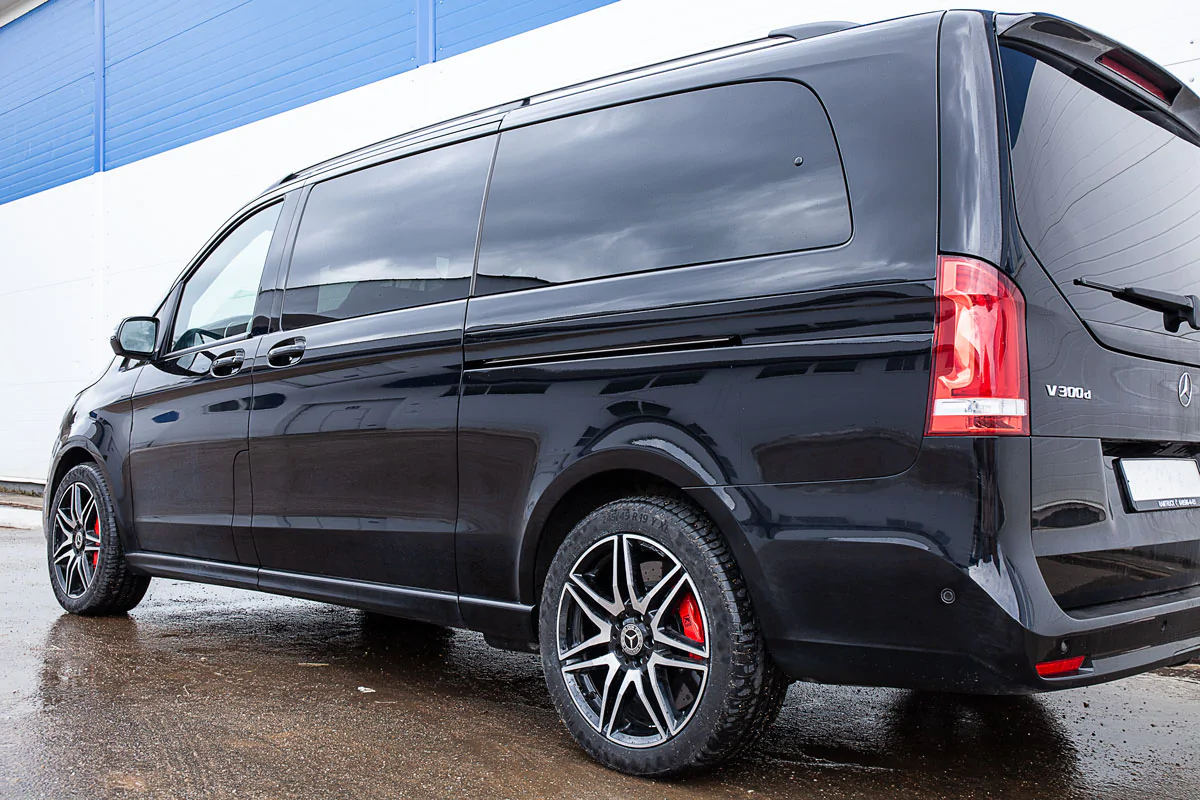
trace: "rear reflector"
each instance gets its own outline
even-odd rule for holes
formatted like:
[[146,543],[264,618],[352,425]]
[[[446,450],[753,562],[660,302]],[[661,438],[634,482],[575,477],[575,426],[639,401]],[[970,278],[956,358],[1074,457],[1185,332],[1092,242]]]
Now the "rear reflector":
[[987,262],[959,256],[938,257],[936,313],[930,400],[926,433],[930,435],[1028,435],[1028,376],[1023,295],[1008,277]]
[[1053,677],[1061,677],[1073,674],[1079,672],[1086,657],[1081,655],[1076,657],[1065,659],[1040,663],[1036,665],[1036,670],[1039,676],[1044,678]]

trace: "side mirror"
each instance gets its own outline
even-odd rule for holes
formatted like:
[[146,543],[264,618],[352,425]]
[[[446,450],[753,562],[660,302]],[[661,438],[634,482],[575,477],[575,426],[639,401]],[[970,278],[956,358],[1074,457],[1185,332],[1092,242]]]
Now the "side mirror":
[[157,340],[158,330],[158,319],[151,317],[131,317],[122,321],[109,342],[116,355],[137,360],[144,360],[152,357]]

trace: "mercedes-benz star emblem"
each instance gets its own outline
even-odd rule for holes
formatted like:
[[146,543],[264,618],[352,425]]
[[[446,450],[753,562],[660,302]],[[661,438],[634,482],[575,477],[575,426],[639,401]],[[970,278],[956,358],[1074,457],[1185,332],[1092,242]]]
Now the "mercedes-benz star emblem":
[[627,625],[621,632],[620,637],[620,641],[622,649],[627,655],[632,656],[636,655],[641,651],[643,644],[643,636],[640,630],[634,625]]
[[1190,405],[1192,398],[1192,381],[1189,373],[1185,372],[1180,377],[1178,383],[1178,399],[1182,406],[1186,408]]

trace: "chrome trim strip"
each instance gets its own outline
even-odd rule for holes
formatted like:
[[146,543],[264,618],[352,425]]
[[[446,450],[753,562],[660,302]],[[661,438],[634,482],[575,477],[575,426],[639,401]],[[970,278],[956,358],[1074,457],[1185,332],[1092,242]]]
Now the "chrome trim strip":
[[713,347],[732,346],[738,344],[738,338],[733,336],[667,341],[656,343],[549,353],[530,356],[519,356],[482,359],[474,366],[468,366],[467,370],[579,360],[686,350],[701,349]]
[[533,95],[528,100],[529,106],[578,94],[583,92],[615,85],[644,77],[660,75],[674,70],[702,64],[732,56],[770,48],[792,40],[782,38],[765,38],[726,46],[665,61],[643,66]]

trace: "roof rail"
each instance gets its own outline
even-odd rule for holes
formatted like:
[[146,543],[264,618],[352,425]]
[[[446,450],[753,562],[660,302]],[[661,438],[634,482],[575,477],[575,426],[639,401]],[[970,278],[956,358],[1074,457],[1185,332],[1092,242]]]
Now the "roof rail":
[[846,21],[819,21],[781,28],[773,30],[768,34],[768,38],[789,38],[798,41],[844,30],[858,26],[860,24]]
[[465,124],[477,119],[485,119],[528,104],[528,98],[523,98],[465,114],[393,136],[388,138],[324,160],[288,174],[267,189],[271,189],[342,163],[354,160],[414,138]]
[[593,89],[625,82],[646,76],[655,75],[677,69],[695,65],[746,52],[750,52],[780,44],[767,38],[763,38],[724,46],[667,60],[633,68],[616,73],[587,80],[533,95],[529,99],[530,105],[574,94]]

